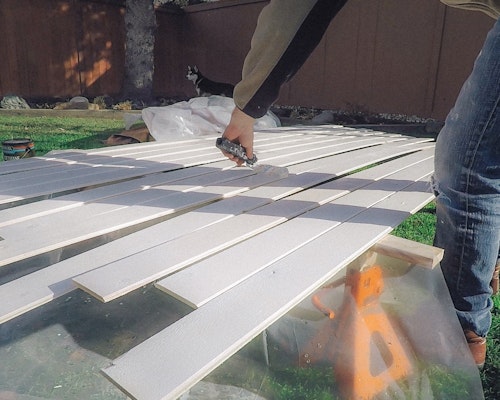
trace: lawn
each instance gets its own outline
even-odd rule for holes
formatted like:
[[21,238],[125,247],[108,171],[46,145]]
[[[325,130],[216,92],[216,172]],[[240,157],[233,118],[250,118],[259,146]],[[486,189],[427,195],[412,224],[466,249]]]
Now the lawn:
[[[123,131],[124,124],[122,120],[79,118],[10,116],[0,115],[0,141],[16,138],[29,138],[34,141],[37,155],[43,155],[52,150],[77,148],[84,149],[103,147],[106,139],[111,135]],[[493,324],[488,340],[488,356],[486,365],[481,374],[486,400],[499,399],[500,387],[500,341],[500,294],[494,297],[495,307],[493,311]],[[433,202],[416,214],[409,218],[394,231],[395,235],[428,244],[432,244],[435,222],[435,208]]]
[[119,132],[124,129],[124,122],[120,120],[108,119],[72,118],[40,116],[38,117],[0,115],[0,142],[16,138],[29,138],[34,142],[36,155],[43,155],[52,150],[69,149],[86,149],[104,147],[104,141],[111,135]]

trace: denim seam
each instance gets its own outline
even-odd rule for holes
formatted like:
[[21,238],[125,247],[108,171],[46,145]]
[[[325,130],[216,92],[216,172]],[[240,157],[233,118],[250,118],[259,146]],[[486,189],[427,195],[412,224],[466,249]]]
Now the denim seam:
[[[474,165],[477,155],[478,149],[487,130],[488,129],[499,106],[500,100],[500,95],[496,100],[494,105],[481,131],[481,133],[476,143],[471,155],[470,161],[467,166],[467,172],[464,190],[468,196],[470,186],[470,179],[472,166]],[[466,242],[469,230],[469,200],[467,195],[465,197],[465,219],[464,223],[461,248],[462,250],[460,255],[458,277],[458,289],[461,293],[463,281],[462,278],[463,261],[465,252],[467,247]]]

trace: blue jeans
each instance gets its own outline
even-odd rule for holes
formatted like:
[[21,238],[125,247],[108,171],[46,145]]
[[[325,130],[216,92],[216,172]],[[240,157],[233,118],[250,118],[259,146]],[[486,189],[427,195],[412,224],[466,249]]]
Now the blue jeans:
[[490,283],[495,265],[499,257],[500,245],[500,64],[500,20],[498,20],[488,35],[470,76],[463,86],[455,105],[448,115],[444,126],[438,137],[436,145],[434,183],[437,219],[435,246],[443,248],[445,252],[441,265],[460,323],[464,329],[469,329],[485,337],[491,325],[491,310],[492,304]]

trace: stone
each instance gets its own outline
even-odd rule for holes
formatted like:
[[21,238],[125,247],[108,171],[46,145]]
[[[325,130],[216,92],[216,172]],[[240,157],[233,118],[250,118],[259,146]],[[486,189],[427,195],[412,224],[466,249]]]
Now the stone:
[[72,98],[69,102],[57,103],[54,107],[55,110],[99,110],[99,105],[90,102],[86,97],[81,96],[77,96]]
[[311,122],[314,124],[322,125],[323,124],[329,124],[334,122],[334,115],[332,111],[326,110],[324,111],[323,111],[318,115],[312,118]]
[[70,108],[73,109],[89,109],[89,100],[85,97],[81,96],[78,96],[71,98],[69,102],[70,104]]
[[30,107],[26,101],[22,98],[18,96],[13,95],[4,96],[0,103],[1,108],[6,109],[30,109]]

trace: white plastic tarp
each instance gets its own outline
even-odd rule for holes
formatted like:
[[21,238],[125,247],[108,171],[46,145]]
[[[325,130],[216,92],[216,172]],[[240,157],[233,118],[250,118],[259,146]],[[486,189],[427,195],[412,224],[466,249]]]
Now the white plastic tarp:
[[[188,101],[179,102],[169,106],[159,107],[150,107],[142,110],[142,117],[151,135],[158,141],[166,141],[182,137],[200,136],[223,132],[230,120],[231,114],[235,106],[234,99],[220,96],[211,96],[209,97],[199,97],[193,98]],[[278,127],[280,123],[278,118],[269,111],[265,116],[256,120],[254,129],[259,130]]]

